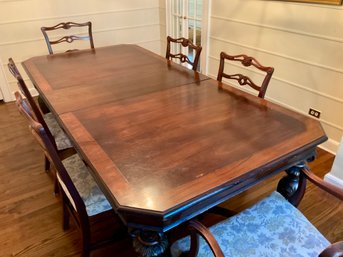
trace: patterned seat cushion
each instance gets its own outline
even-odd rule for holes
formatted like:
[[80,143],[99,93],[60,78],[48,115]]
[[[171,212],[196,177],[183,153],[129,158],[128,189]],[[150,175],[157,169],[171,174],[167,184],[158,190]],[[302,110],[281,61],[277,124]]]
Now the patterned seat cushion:
[[[112,208],[110,204],[92,176],[87,166],[83,162],[77,153],[67,158],[62,161],[77,190],[79,193],[85,204],[87,213],[89,216],[93,216],[111,209]],[[71,197],[65,186],[58,176],[59,181],[71,202],[75,207],[74,202]]]
[[66,149],[71,148],[73,147],[71,142],[60,126],[57,121],[54,117],[52,113],[46,113],[48,114],[44,114],[44,120],[46,123],[51,133],[55,139],[55,140],[57,147],[58,150],[62,150]]
[[[318,230],[305,218],[299,210],[292,205],[282,196],[279,193],[275,192],[250,208],[226,220],[211,227],[210,230],[218,242],[225,256],[244,257],[250,256],[263,257],[274,257],[278,256],[289,257],[295,257],[318,256],[319,253],[331,243],[322,236]],[[178,256],[183,251],[188,251],[190,242],[189,237],[186,237],[174,243],[171,248],[172,256]],[[206,242],[201,237],[198,257],[208,257],[213,255]]]

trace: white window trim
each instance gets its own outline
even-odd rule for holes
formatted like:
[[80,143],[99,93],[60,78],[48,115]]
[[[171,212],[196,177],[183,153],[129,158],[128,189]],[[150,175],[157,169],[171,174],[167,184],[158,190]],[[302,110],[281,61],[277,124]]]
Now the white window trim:
[[[203,0],[203,4],[202,2],[203,8],[202,29],[201,33],[202,51],[200,59],[201,59],[201,63],[200,72],[206,75],[208,74],[208,63],[209,59],[208,55],[209,49],[210,22],[211,6],[211,0]],[[170,18],[171,10],[171,0],[166,0],[165,5],[166,3],[166,31],[167,35],[170,35],[170,31],[172,30],[172,19]]]

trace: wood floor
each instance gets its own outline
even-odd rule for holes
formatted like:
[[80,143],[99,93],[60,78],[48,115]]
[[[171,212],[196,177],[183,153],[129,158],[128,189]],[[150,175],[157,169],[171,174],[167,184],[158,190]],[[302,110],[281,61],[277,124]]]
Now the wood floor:
[[[72,225],[70,230],[65,232],[62,228],[62,211],[59,198],[53,196],[53,181],[51,176],[43,171],[43,154],[29,132],[25,120],[20,116],[13,102],[5,104],[0,104],[0,231],[0,257],[17,256],[34,257],[47,256],[70,257],[80,255],[80,237],[77,229]],[[343,240],[343,204],[329,195],[310,185],[305,196],[299,208],[330,241],[336,241]],[[280,175],[255,187],[224,204],[232,209],[241,210],[266,194],[274,190]],[[113,256],[134,256],[130,248],[130,240],[119,245],[114,245],[92,253],[92,256],[104,257]],[[330,169],[333,159],[332,155],[319,149],[317,160],[311,164],[312,171],[322,176]]]

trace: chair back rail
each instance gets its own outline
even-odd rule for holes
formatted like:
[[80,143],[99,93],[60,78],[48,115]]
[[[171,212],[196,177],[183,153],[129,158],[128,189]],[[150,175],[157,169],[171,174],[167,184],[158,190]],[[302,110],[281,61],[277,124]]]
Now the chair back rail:
[[41,112],[38,107],[29,90],[12,58],[9,58],[8,63],[8,68],[11,74],[16,78],[18,87],[27,100],[29,105],[29,107],[32,111],[37,121],[38,122],[44,127],[45,131],[45,132],[49,138],[53,143],[54,147],[57,149],[56,143],[53,136],[50,131],[45,121]]
[[[221,83],[223,78],[232,79],[238,81],[239,85],[243,86],[247,85],[259,92],[258,97],[264,98],[267,88],[274,71],[274,67],[267,67],[260,64],[254,57],[248,56],[244,54],[236,55],[230,55],[224,52],[220,52],[220,64],[218,72],[217,79]],[[224,72],[225,60],[236,62],[240,62],[243,66],[248,67],[252,66],[261,71],[266,73],[264,80],[260,86],[256,84],[248,77],[242,74],[229,74]]]
[[[198,66],[199,61],[202,48],[201,46],[194,45],[189,39],[183,38],[179,38],[175,39],[169,36],[167,38],[167,42],[166,59],[174,59],[172,58],[178,59],[183,63],[187,62],[187,63],[191,65],[193,70],[196,71]],[[175,54],[171,53],[171,43],[174,43],[179,44],[183,47],[187,47],[195,51],[195,55],[192,62],[189,58],[189,57],[182,53],[177,53]]]
[[304,167],[302,170],[303,173],[306,178],[307,179],[320,188],[325,191],[329,193],[334,196],[343,201],[343,189],[339,187],[325,181],[315,175],[308,167]]
[[[94,49],[94,44],[92,32],[92,23],[90,22],[81,23],[69,22],[63,22],[51,27],[41,27],[41,30],[45,39],[48,48],[49,54],[53,54],[53,52],[52,45],[61,43],[65,42],[66,43],[71,43],[75,41],[76,40],[89,40],[91,49]],[[49,32],[62,29],[64,30],[68,30],[75,27],[88,27],[88,35],[84,36],[76,35],[70,35],[64,36],[56,40],[51,40],[49,37],[47,32]],[[72,49],[74,50],[68,50],[67,52],[71,51],[75,51],[77,49]]]

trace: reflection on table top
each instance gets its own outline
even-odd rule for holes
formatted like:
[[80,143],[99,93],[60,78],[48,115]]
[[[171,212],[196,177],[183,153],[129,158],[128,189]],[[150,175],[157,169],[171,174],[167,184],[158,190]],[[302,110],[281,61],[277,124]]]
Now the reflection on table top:
[[22,63],[27,71],[32,81],[48,104],[53,103],[52,109],[58,114],[99,104],[129,97],[132,97],[186,84],[208,79],[208,77],[171,62],[161,57],[135,45],[120,45],[114,46],[45,56],[34,57]]

